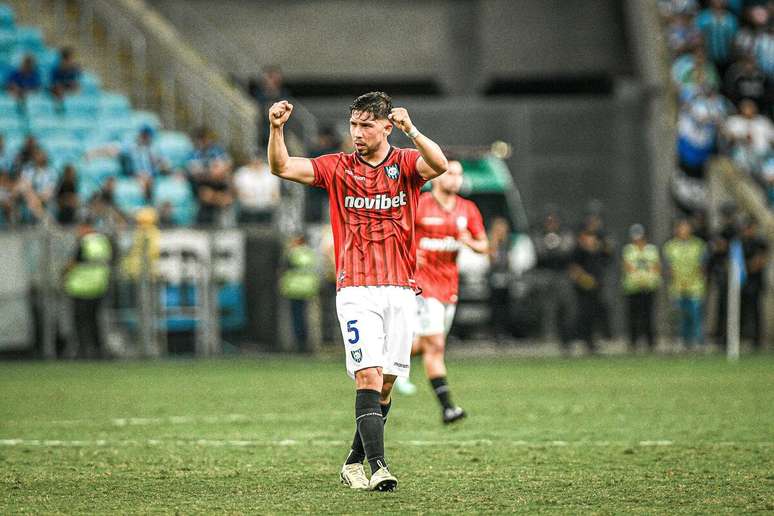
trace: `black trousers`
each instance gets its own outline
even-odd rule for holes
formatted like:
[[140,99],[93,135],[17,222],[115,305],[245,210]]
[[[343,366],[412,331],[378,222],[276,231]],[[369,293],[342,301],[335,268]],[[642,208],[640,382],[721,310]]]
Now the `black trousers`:
[[762,295],[762,290],[758,289],[753,289],[749,290],[743,289],[741,295],[740,318],[740,324],[742,332],[744,336],[752,339],[752,344],[756,350],[761,349],[762,329],[762,305],[761,301]]
[[589,351],[596,352],[596,346],[594,338],[594,334],[597,329],[604,332],[607,321],[606,322],[607,311],[601,293],[598,289],[592,290],[584,290],[576,287],[577,313],[577,323],[578,337],[584,341]]
[[290,300],[290,304],[293,330],[296,342],[297,350],[302,353],[306,353],[309,351],[308,340],[307,313],[307,300]]
[[104,350],[101,331],[99,321],[99,310],[103,298],[87,299],[72,298],[73,305],[74,329],[78,345],[78,357],[90,359],[101,358],[104,356]]
[[651,351],[655,349],[655,337],[653,317],[654,303],[654,292],[639,292],[641,293],[630,294],[626,296],[628,308],[628,316],[629,344],[630,350],[635,350],[640,337],[646,337],[648,346]]

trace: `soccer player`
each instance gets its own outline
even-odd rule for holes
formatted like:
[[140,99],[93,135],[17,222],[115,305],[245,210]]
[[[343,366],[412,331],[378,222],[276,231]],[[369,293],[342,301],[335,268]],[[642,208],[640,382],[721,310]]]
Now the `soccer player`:
[[458,195],[463,180],[463,170],[459,161],[451,161],[445,174],[432,182],[432,191],[421,194],[417,211],[416,239],[417,243],[417,281],[422,290],[418,303],[419,308],[417,329],[413,349],[414,353],[422,355],[426,374],[442,408],[442,420],[447,425],[465,417],[465,410],[453,404],[446,377],[447,373],[444,358],[446,336],[451,328],[458,296],[458,277],[457,256],[460,249],[465,246],[478,253],[487,253],[488,241],[480,212],[474,203]]
[[[383,92],[371,92],[358,97],[350,107],[350,131],[356,152],[330,154],[311,159],[289,156],[284,140],[283,128],[292,113],[293,105],[284,100],[276,103],[269,109],[270,129],[268,156],[272,173],[284,179],[322,188],[328,191],[335,248],[337,277],[337,313],[344,338],[347,373],[356,381],[355,416],[356,430],[351,448],[340,474],[342,482],[354,489],[394,490],[398,480],[390,473],[384,454],[384,428],[391,401],[391,390],[396,378],[408,376],[413,331],[416,314],[415,250],[414,229],[416,208],[424,182],[445,173],[448,163],[439,146],[417,130],[405,108],[393,108],[391,98]],[[395,125],[410,138],[416,149],[400,149],[391,146],[387,139]],[[366,477],[362,462],[367,458],[372,474],[370,480]]]

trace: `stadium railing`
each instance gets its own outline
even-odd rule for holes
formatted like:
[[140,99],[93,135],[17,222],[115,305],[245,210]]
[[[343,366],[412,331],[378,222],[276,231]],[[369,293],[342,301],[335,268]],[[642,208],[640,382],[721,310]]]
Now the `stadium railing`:
[[[175,29],[157,13],[138,0],[74,0],[78,8],[77,23],[85,44],[94,44],[94,25],[102,26],[108,34],[108,44],[115,52],[117,67],[122,47],[127,50],[131,66],[117,72],[129,75],[135,100],[144,108],[150,83],[155,80],[161,88],[160,110],[165,126],[176,128],[184,125],[181,114],[187,114],[190,122],[211,127],[238,158],[247,158],[254,152],[257,142],[256,105],[242,92],[233,86],[199,54],[184,42]],[[55,4],[66,3],[65,0],[57,0]]]

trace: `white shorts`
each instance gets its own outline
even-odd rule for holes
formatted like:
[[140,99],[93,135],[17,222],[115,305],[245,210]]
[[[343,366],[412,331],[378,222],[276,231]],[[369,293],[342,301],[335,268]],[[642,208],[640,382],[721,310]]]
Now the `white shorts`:
[[417,309],[415,292],[408,288],[392,286],[358,286],[341,288],[338,292],[336,298],[337,313],[345,345],[347,373],[354,378],[355,372],[362,369],[373,367],[381,367],[384,374],[408,377],[410,368],[410,356]]
[[435,298],[420,297],[417,298],[418,312],[416,332],[416,336],[429,336],[442,334],[445,335],[449,333],[454,317],[456,308],[456,304],[452,303],[445,304]]

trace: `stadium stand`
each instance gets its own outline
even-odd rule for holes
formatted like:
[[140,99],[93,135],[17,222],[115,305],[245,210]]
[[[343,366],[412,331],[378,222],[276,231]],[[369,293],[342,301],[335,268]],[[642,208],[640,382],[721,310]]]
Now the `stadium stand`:
[[[8,164],[3,172],[15,177],[20,174],[22,164],[17,158],[17,153],[26,138],[31,137],[46,154],[58,177],[65,166],[71,164],[75,165],[79,179],[79,194],[84,204],[111,177],[118,179],[124,172],[120,155],[90,159],[89,152],[106,145],[125,146],[132,142],[141,128],[149,128],[157,134],[152,149],[173,167],[183,167],[194,147],[188,135],[182,132],[162,129],[160,119],[156,113],[133,108],[127,96],[103,89],[98,75],[86,69],[77,75],[77,87],[65,93],[61,99],[52,93],[52,72],[60,63],[61,51],[46,45],[41,28],[17,25],[14,10],[6,4],[0,4],[0,72],[3,78],[3,90],[0,94],[0,131],[5,143],[4,163]],[[130,178],[119,178],[116,189],[116,203],[130,215],[153,200],[140,191]],[[18,88],[9,88],[9,81],[28,57],[41,86],[27,89],[25,94],[19,94]],[[176,196],[186,204],[176,207],[176,212],[189,213],[196,210],[186,196]],[[182,222],[190,220],[190,215],[173,218]],[[48,208],[54,217],[55,204],[51,203]],[[0,214],[0,223],[8,223]]]

